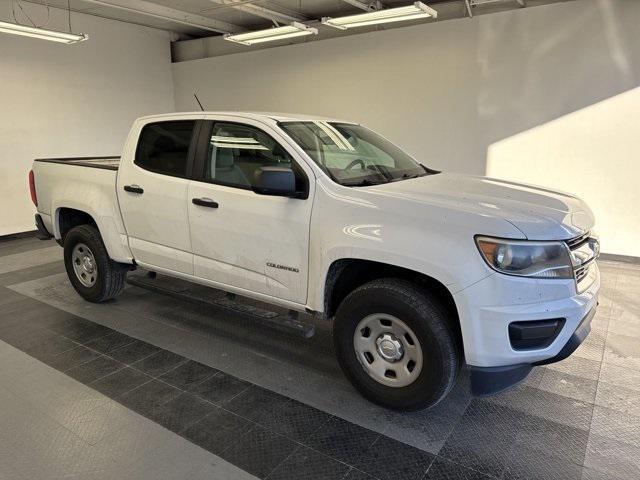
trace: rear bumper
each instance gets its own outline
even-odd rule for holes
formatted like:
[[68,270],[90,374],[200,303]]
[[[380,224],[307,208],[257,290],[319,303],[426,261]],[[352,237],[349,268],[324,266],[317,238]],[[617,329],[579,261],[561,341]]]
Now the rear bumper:
[[591,329],[591,322],[596,312],[595,305],[582,319],[576,329],[562,348],[556,355],[550,358],[531,363],[493,367],[482,367],[470,366],[471,374],[471,393],[477,396],[485,396],[495,394],[505,390],[517,384],[526,378],[533,367],[558,362],[567,358],[578,348],[588,335]]
[[35,214],[35,223],[37,230],[37,237],[41,240],[48,240],[54,237],[47,229],[40,214]]

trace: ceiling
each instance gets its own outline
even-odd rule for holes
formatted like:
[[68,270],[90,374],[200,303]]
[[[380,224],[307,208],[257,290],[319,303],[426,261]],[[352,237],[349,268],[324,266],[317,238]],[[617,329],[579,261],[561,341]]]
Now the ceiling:
[[[357,5],[361,2],[372,5],[376,0],[70,0],[71,10],[97,16],[176,32],[183,38],[207,37],[227,32],[235,32],[267,28],[274,25],[274,21],[281,25],[296,20],[314,24],[323,16],[338,16],[364,12]],[[567,0],[423,0],[424,3],[436,9],[441,19],[484,14],[507,10],[557,2]],[[51,6],[67,10],[67,0],[21,0],[23,5],[28,5],[30,9],[37,8],[36,4],[47,3]],[[407,5],[412,0],[383,0],[382,5],[388,7]]]

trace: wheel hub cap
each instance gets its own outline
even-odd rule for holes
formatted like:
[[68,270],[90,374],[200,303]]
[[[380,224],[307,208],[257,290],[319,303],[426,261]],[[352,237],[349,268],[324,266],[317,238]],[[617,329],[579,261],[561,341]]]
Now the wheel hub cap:
[[76,276],[83,286],[87,287],[91,287],[95,284],[97,277],[97,268],[94,255],[87,245],[79,242],[73,249],[71,258],[74,271]]
[[93,272],[93,264],[92,260],[89,256],[85,256],[82,261],[83,267],[85,271],[89,273]]
[[377,338],[376,342],[378,354],[385,360],[391,362],[396,362],[402,359],[404,352],[401,341],[394,335],[390,333],[384,333]]
[[422,348],[417,336],[405,322],[394,316],[383,313],[375,313],[369,315],[361,320],[355,328],[353,342],[355,353],[360,363],[367,374],[379,383],[387,386],[399,388],[409,385],[417,379],[423,367],[423,359]]

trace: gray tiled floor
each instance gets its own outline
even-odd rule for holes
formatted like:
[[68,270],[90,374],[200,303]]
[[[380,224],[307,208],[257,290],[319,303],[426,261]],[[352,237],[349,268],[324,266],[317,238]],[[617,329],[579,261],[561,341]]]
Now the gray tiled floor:
[[26,354],[4,343],[0,342],[0,458],[0,479],[107,478],[143,478],[164,479],[187,478],[252,479],[251,475],[128,409],[92,389],[45,365]]
[[[480,400],[468,396],[468,377],[464,371],[451,397],[432,411],[403,414],[382,409],[363,400],[344,379],[334,358],[327,324],[316,324],[317,334],[310,341],[267,329],[258,321],[240,313],[185,301],[130,286],[119,300],[101,305],[84,303],[69,286],[60,261],[61,249],[25,239],[0,244],[0,333],[21,351],[0,341],[0,478],[53,478],[64,475],[77,478],[251,478],[250,473],[267,478],[368,478],[365,472],[388,479],[385,467],[402,458],[401,464],[390,470],[399,478],[517,478],[640,478],[640,299],[640,266],[602,262],[603,288],[600,307],[587,340],[567,361],[534,370],[523,385],[502,395]],[[146,381],[148,374],[159,379],[146,384],[145,399],[157,399],[177,388],[177,394],[143,417],[128,391]],[[232,449],[215,434],[218,430],[242,440]],[[44,311],[51,321],[45,333],[35,327]],[[199,417],[222,405],[224,416]],[[79,363],[90,362],[61,373],[66,362]],[[179,395],[191,390],[186,404]]]

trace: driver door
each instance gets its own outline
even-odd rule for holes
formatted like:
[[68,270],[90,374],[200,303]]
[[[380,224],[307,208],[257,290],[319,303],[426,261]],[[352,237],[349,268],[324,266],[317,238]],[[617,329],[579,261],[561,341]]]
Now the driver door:
[[[279,134],[258,122],[242,119],[242,121],[213,120],[204,123],[201,133],[196,170],[188,191],[188,207],[195,275],[231,290],[251,292],[305,305],[307,296],[309,234],[314,183],[311,168],[294,160],[294,151]],[[261,168],[270,166],[292,167],[302,188],[309,192],[308,198],[294,198],[258,194],[253,189],[256,185],[256,174]]]

